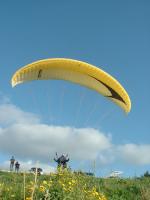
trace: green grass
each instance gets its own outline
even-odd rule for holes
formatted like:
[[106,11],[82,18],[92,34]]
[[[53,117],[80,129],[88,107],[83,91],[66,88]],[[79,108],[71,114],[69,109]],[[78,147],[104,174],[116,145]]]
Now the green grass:
[[150,178],[145,178],[123,179],[113,179],[109,178],[107,179],[85,176],[87,175],[76,174],[66,171],[61,171],[56,174],[36,176],[32,174],[26,174],[20,173],[18,174],[14,173],[0,172],[0,200],[8,200],[12,199],[19,200],[50,200],[48,199],[57,200],[67,200],[71,199],[78,200],[97,200],[95,199],[104,200],[150,200]]

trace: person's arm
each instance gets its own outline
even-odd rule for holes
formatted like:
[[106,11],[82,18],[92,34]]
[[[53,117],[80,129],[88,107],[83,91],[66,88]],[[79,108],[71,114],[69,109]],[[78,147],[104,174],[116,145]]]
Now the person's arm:
[[58,159],[54,158],[54,161],[57,162],[58,162]]

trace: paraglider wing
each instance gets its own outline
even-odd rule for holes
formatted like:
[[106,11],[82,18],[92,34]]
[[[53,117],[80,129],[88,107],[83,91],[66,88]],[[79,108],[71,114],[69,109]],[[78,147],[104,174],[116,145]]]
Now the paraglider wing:
[[58,79],[69,81],[85,86],[91,89],[95,90],[107,98],[108,98],[114,102],[123,109],[126,113],[130,112],[131,106],[131,102],[129,97],[126,91],[125,90],[117,80],[110,75],[99,68],[85,62],[80,61],[71,59],[59,58],[54,58],[50,59],[46,59],[35,62],[25,66],[25,67],[19,69],[13,76],[11,81],[12,85],[12,87],[16,86],[18,84],[34,80]]

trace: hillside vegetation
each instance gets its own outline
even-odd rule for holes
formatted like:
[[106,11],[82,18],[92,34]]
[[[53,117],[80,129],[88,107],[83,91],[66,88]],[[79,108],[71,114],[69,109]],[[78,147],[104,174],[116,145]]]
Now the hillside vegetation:
[[150,178],[148,177],[129,179],[114,179],[110,178],[106,179],[93,177],[82,174],[74,173],[67,171],[61,171],[61,169],[58,173],[54,174],[37,176],[36,174],[14,173],[0,172],[0,200],[51,200],[96,200],[150,200]]

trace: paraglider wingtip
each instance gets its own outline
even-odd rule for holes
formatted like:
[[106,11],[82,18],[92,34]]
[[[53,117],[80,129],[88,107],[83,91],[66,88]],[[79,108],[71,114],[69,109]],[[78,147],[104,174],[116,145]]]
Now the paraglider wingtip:
[[13,89],[17,84],[12,78],[11,80],[11,85]]
[[125,114],[128,115],[130,113],[131,109],[130,107],[128,110],[125,110]]
[[14,89],[15,85],[12,81],[11,83],[12,89],[13,87]]

